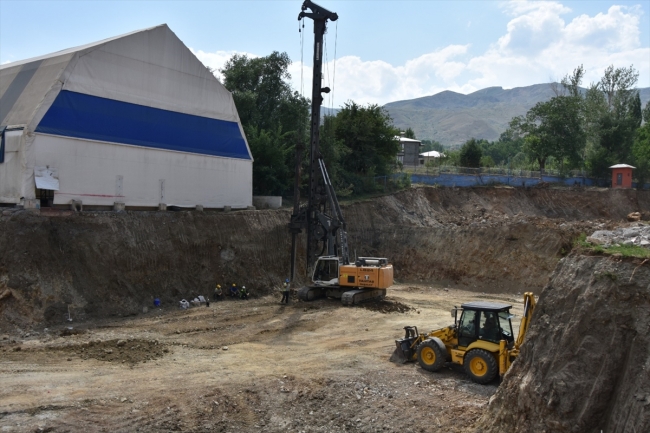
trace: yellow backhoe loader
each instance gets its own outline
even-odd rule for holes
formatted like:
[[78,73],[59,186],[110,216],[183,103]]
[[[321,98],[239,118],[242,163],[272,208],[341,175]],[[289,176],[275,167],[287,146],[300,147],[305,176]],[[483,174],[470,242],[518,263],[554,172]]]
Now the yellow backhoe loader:
[[[478,301],[462,304],[460,308],[453,307],[451,314],[454,319],[453,325],[424,334],[420,334],[415,326],[404,327],[406,333],[405,338],[396,340],[396,349],[391,360],[405,362],[417,360],[420,366],[426,370],[434,372],[439,370],[448,362],[462,365],[468,376],[475,382],[485,384],[493,380],[498,374],[502,377],[519,354],[520,348],[524,340],[536,303],[533,292],[525,292],[524,297],[524,310],[517,339],[514,339],[511,320],[514,316],[510,314],[511,305],[499,303]],[[461,313],[459,321],[457,315]]]

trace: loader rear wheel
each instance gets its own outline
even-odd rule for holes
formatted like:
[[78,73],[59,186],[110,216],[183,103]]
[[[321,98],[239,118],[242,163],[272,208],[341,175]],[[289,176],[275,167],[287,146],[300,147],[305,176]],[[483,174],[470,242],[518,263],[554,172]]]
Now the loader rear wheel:
[[417,350],[417,357],[419,365],[425,370],[433,372],[440,370],[446,361],[447,353],[434,340],[428,339],[418,345]]
[[463,365],[468,376],[475,382],[481,384],[486,384],[494,379],[498,372],[498,368],[496,360],[492,353],[482,349],[474,349],[465,354]]

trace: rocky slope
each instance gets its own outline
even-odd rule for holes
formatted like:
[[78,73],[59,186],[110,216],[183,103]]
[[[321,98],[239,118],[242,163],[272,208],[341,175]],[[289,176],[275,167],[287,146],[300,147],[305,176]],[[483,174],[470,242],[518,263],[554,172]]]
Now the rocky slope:
[[650,266],[647,261],[620,259],[609,257],[590,257],[573,254],[560,262],[550,281],[541,294],[521,355],[508,372],[481,421],[479,432],[594,432],[650,432]]

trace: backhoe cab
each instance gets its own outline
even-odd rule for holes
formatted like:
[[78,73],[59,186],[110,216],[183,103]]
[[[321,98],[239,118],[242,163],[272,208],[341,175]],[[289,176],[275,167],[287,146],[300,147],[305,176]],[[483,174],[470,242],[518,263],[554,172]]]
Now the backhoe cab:
[[460,308],[451,309],[451,314],[454,319],[454,324],[448,327],[432,331],[427,334],[419,334],[417,327],[409,326],[404,328],[406,333],[404,338],[396,340],[396,348],[393,359],[404,362],[417,360],[421,367],[432,372],[438,371],[448,362],[462,365],[470,378],[477,383],[484,384],[493,380],[498,374],[502,377],[519,354],[520,347],[524,340],[536,303],[533,293],[528,291],[524,296],[524,313],[521,321],[519,335],[515,341],[511,321],[514,316],[510,313],[511,305],[506,304],[478,301],[462,304]]

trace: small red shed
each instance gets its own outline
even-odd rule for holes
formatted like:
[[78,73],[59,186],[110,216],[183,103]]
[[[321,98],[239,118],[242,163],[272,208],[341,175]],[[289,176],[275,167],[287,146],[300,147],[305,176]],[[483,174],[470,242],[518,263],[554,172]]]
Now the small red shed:
[[610,167],[612,170],[612,188],[632,188],[632,171],[635,167],[625,164],[617,164]]

